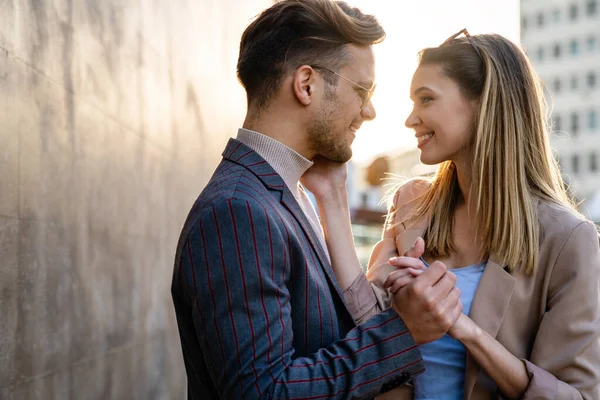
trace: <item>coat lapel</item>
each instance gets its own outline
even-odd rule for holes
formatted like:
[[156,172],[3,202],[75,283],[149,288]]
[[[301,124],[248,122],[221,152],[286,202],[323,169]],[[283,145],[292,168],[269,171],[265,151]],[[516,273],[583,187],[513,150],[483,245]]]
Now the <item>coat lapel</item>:
[[285,186],[283,193],[281,202],[288,210],[300,225],[319,260],[328,279],[342,300],[345,299],[339,288],[329,260],[324,251],[320,242],[308,220],[305,214],[289,189]]
[[285,184],[283,180],[261,156],[243,143],[235,139],[230,139],[222,155],[226,159],[243,166],[257,176],[268,189],[281,192],[281,202],[284,206],[296,220],[301,227],[322,266],[326,276],[330,284],[335,290],[342,302],[345,304],[344,297],[338,285],[329,260],[317,236],[300,206],[289,189]]
[[[480,327],[495,338],[498,333],[515,288],[516,279],[511,274],[505,270],[503,265],[494,261],[495,257],[491,256],[488,261],[473,300],[470,314],[470,318]],[[465,399],[470,399],[480,368],[471,355],[467,352],[467,357],[465,379]]]

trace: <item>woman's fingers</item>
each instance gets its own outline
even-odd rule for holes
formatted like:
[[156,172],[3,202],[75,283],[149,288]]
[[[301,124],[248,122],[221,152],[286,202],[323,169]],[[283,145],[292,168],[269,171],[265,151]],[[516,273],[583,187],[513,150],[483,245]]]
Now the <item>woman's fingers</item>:
[[423,271],[423,270],[411,268],[405,268],[393,272],[389,274],[384,284],[384,288],[389,288],[395,284],[398,289],[404,286],[414,278],[420,275]]
[[424,263],[420,259],[411,257],[399,256],[401,257],[394,257],[389,259],[388,263],[393,266],[400,268],[409,268],[425,270],[426,268]]

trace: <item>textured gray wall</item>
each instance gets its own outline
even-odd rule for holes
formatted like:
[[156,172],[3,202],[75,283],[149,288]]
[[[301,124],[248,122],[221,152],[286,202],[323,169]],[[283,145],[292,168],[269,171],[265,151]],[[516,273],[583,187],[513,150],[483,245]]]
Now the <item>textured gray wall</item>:
[[185,396],[185,375],[170,294],[172,263],[179,231],[189,208],[219,161],[221,149],[243,119],[245,98],[234,76],[239,38],[250,18],[271,1],[257,0],[0,0],[0,399],[177,399]]

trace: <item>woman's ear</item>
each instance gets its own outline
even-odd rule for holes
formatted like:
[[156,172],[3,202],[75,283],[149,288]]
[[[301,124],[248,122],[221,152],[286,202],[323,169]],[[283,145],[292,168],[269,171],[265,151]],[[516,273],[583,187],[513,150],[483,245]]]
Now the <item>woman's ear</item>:
[[313,102],[314,98],[313,96],[315,92],[317,84],[316,75],[314,69],[308,65],[303,65],[295,71],[293,79],[293,91],[296,97],[301,104],[307,106]]

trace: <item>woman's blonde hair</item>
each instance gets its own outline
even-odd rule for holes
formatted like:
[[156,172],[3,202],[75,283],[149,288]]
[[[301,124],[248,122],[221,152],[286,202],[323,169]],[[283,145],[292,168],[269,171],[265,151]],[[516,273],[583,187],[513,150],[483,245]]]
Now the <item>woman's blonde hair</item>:
[[[466,98],[479,100],[479,107],[474,124],[475,135],[472,152],[470,196],[474,209],[468,210],[476,217],[478,239],[481,244],[482,258],[493,254],[512,271],[518,265],[528,274],[533,273],[537,262],[540,231],[535,199],[552,202],[566,207],[577,213],[576,207],[566,189],[550,145],[543,86],[527,57],[516,45],[500,35],[487,34],[471,36],[472,42],[463,37],[438,47],[421,51],[419,65],[440,65],[444,73],[458,84]],[[439,166],[427,190],[412,213],[402,222],[406,225],[425,217],[430,217],[425,235],[427,251],[434,256],[447,255],[455,250],[452,235],[454,209],[460,195],[455,164],[449,160]]]

